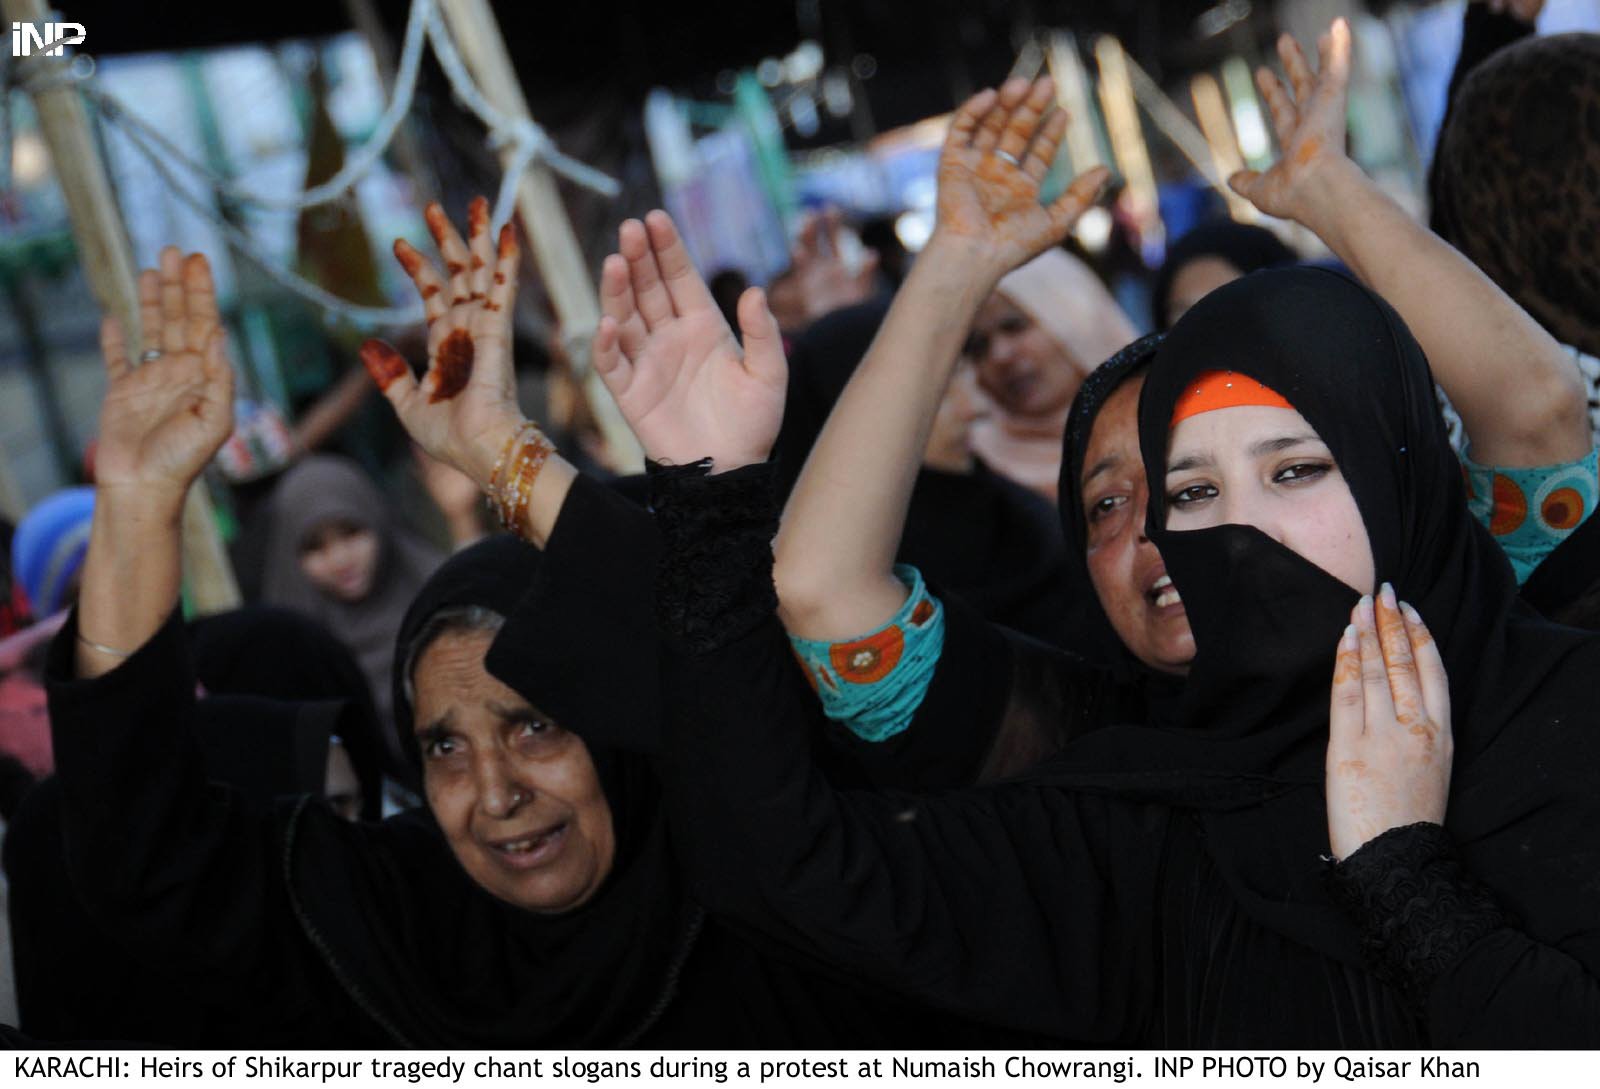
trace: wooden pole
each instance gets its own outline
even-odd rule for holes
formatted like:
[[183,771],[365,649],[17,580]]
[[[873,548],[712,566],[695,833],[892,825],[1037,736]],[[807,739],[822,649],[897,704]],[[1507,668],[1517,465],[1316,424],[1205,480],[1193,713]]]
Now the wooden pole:
[[[135,265],[121,215],[82,100],[74,88],[64,84],[32,95],[41,130],[66,202],[82,265],[101,308],[119,318],[125,329],[137,334],[140,328]],[[200,480],[191,488],[183,511],[182,532],[185,575],[191,603],[200,614],[224,611],[240,604],[239,590],[217,530],[210,500]],[[46,23],[51,18],[46,0],[0,0],[6,22]],[[30,58],[28,71],[45,71],[67,63],[66,58],[36,57]],[[132,335],[128,343],[139,344],[140,336]]]
[[[568,356],[576,369],[618,471],[636,471],[642,467],[642,452],[611,396],[590,365],[593,336],[600,316],[596,290],[562,203],[554,176],[545,164],[535,162],[522,176],[516,201],[543,281],[556,311]],[[462,59],[487,100],[502,113],[515,119],[530,119],[530,112],[505,43],[488,0],[440,0],[440,9]],[[516,150],[509,148],[502,150],[502,163],[509,163]]]

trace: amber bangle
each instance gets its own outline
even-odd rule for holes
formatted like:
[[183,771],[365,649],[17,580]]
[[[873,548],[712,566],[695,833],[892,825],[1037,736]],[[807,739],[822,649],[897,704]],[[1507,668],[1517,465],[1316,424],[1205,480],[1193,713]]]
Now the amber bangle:
[[488,498],[503,528],[522,536],[535,482],[541,469],[555,448],[534,423],[525,423],[508,441],[491,475]]

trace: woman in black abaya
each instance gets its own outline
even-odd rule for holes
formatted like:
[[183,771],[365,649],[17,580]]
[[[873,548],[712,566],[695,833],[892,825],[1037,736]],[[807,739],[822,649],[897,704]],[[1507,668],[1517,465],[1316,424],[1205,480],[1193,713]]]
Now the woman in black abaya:
[[[656,506],[669,538],[660,609],[677,641],[670,784],[699,890],[710,905],[809,953],[964,1012],[1089,1038],[1166,1045],[1582,1044],[1600,1029],[1600,903],[1593,885],[1600,737],[1581,727],[1600,644],[1521,613],[1508,569],[1466,511],[1421,354],[1392,311],[1363,289],[1329,272],[1273,272],[1223,289],[1196,308],[1157,351],[1139,413],[1147,474],[1164,479],[1167,425],[1186,382],[1228,366],[1281,391],[1329,444],[1365,523],[1375,569],[1427,618],[1450,672],[1457,753],[1445,829],[1424,821],[1376,836],[1323,882],[1331,803],[1323,794],[1332,654],[1358,592],[1249,526],[1168,532],[1163,501],[1152,501],[1149,528],[1186,600],[1200,653],[1180,694],[1152,710],[1149,725],[1104,728],[1074,742],[1049,766],[992,790],[920,799],[828,791],[776,709],[805,698],[783,673],[784,638],[767,615],[763,549],[755,543],[709,595],[734,604],[708,617],[687,603],[708,594],[703,567],[689,562],[708,546],[677,531],[703,520],[701,495],[730,512],[761,469],[708,479],[681,469],[658,477]],[[750,862],[735,871],[721,864],[733,851]]]
[[[113,320],[104,333],[110,387],[102,414],[100,494],[79,606],[54,644],[48,671],[68,870],[115,941],[196,981],[228,1030],[209,1044],[476,1046],[908,1046],[996,1041],[996,1035],[773,956],[704,914],[690,896],[670,844],[649,751],[657,737],[647,691],[636,722],[616,713],[629,702],[608,695],[587,703],[569,687],[559,722],[537,703],[515,640],[505,681],[487,671],[489,643],[537,584],[541,553],[523,540],[496,537],[457,554],[434,574],[402,620],[395,655],[395,704],[407,726],[395,747],[419,766],[429,805],[380,822],[349,824],[309,797],[265,814],[205,782],[193,730],[196,683],[176,609],[179,567],[177,503],[231,427],[231,382],[205,259],[168,250],[140,283],[150,310],[144,326],[166,346],[135,370]],[[640,650],[626,630],[584,650],[610,664],[615,685],[631,684]],[[542,533],[552,548],[585,528],[566,521],[556,503]],[[494,381],[500,374],[485,337],[473,378]],[[563,619],[549,614],[512,619],[560,631]],[[502,236],[502,273],[517,260]],[[508,273],[494,295],[515,291]],[[483,296],[461,304],[489,312]]]
[[[1144,523],[1187,603],[1199,652],[1186,679],[1152,695],[1142,722],[1088,732],[1042,768],[989,789],[928,796],[835,790],[812,764],[799,723],[808,700],[773,612],[769,546],[775,530],[765,458],[782,398],[765,361],[623,345],[609,319],[601,325],[597,366],[633,415],[653,421],[644,446],[657,462],[653,506],[665,537],[657,610],[672,644],[668,795],[697,891],[709,905],[787,947],[968,1015],[1082,1039],[1184,1046],[1335,1046],[1588,1043],[1600,1029],[1600,891],[1594,887],[1600,737],[1582,727],[1600,644],[1521,614],[1509,570],[1484,531],[1471,523],[1421,351],[1394,312],[1368,291],[1330,272],[1267,272],[1213,293],[1155,349],[1138,414],[1144,476],[1166,482],[1175,406],[1210,373],[1231,369],[1260,383],[1301,432],[1250,451],[1286,462],[1248,478],[1256,490],[1338,501],[1332,523],[1294,504],[1202,529],[1168,529],[1169,506],[1190,517],[1198,483],[1152,497]],[[958,169],[989,169],[994,140],[1030,89],[1012,86],[972,101],[951,129]],[[1386,594],[1361,604],[1354,648],[1340,631],[1380,578],[1416,605],[1437,643]],[[1067,220],[1086,199],[1083,183],[1042,214]],[[1329,702],[1370,674],[1373,699]],[[1257,403],[1215,407],[1214,422]],[[737,419],[715,411],[728,402],[747,407]],[[1186,451],[1174,470],[1208,464]],[[1459,738],[1451,776],[1449,723]],[[1344,860],[1325,876],[1328,851]]]

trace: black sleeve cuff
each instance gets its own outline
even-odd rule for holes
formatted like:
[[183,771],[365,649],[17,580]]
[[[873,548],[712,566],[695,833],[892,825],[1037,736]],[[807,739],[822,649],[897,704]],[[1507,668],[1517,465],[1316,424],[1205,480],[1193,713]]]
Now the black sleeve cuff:
[[659,660],[651,603],[661,547],[658,527],[645,508],[585,474],[578,474],[547,543],[537,573],[492,644],[486,661],[489,672],[594,747],[618,747],[641,752],[657,751],[661,734]]
[[76,645],[78,637],[78,612],[75,607],[50,645],[46,661],[45,678],[53,723],[59,716],[74,717],[83,708],[101,709],[131,698],[149,699],[153,693],[167,699],[193,700],[196,683],[181,611],[175,608],[160,628],[144,643],[111,670],[93,679],[79,679],[76,670]]
[[709,654],[750,632],[775,612],[778,600],[772,578],[772,542],[779,524],[773,463],[752,465],[712,476],[710,459],[684,466],[649,465],[652,505],[663,540],[663,556],[657,573],[656,598],[657,622],[664,636],[679,648],[696,655]]
[[1417,1010],[1423,1008],[1434,982],[1457,962],[1470,946],[1486,935],[1506,925],[1508,919],[1490,892],[1465,869],[1445,828],[1433,823],[1418,823],[1389,830],[1370,841],[1342,862],[1330,866],[1326,880],[1332,898],[1356,920],[1362,932],[1363,949],[1368,966],[1380,980],[1398,989]]

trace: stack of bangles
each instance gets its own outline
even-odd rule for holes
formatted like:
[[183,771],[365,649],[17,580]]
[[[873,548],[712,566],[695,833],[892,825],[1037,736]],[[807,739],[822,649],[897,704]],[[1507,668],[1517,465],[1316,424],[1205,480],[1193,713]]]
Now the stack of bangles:
[[502,527],[519,535],[525,535],[524,525],[534,485],[539,473],[550,454],[554,452],[554,446],[533,422],[525,421],[507,441],[492,471],[488,485],[488,501],[495,511]]

